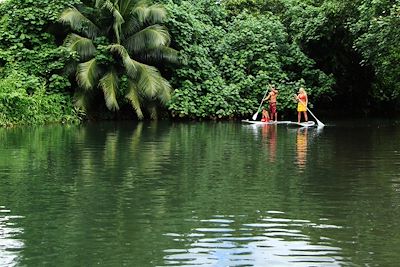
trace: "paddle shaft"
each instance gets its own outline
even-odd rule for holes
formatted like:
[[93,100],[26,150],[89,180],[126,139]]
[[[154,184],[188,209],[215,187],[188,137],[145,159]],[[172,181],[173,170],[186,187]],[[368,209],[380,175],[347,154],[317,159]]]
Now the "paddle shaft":
[[298,99],[299,101],[300,102],[305,106],[307,110],[314,118],[316,120],[318,125],[320,126],[324,126],[324,124],[316,118],[316,117],[307,106],[302,100]]
[[265,92],[260,104],[258,108],[256,113],[254,114],[252,118],[254,119],[252,120],[256,120],[257,116],[257,115],[259,112],[265,97],[269,89],[269,87]]

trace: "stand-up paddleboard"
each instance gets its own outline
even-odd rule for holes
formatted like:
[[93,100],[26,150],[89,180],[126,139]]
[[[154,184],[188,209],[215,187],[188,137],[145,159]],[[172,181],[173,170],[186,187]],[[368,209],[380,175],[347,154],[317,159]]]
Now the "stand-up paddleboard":
[[290,121],[272,121],[266,122],[258,121],[254,121],[246,119],[247,120],[242,120],[242,122],[251,124],[260,125],[269,125],[284,124],[288,124],[292,122]]
[[301,123],[295,122],[290,122],[287,124],[291,126],[306,127],[312,127],[316,125],[314,121],[308,121],[306,122],[299,122]]

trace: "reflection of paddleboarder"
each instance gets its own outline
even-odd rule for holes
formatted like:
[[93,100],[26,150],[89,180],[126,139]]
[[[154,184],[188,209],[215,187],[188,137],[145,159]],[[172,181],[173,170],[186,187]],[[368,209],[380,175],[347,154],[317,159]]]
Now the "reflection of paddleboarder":
[[304,168],[306,164],[307,148],[307,128],[303,129],[298,129],[297,131],[296,144],[297,160],[297,164],[300,168]]
[[269,160],[272,162],[274,162],[276,158],[276,153],[277,133],[277,129],[276,125],[264,125],[262,129],[262,134],[264,141],[268,143]]

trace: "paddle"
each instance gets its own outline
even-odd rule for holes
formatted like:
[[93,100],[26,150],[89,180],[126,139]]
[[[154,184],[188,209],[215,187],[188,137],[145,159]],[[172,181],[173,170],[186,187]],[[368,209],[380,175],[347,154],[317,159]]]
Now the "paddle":
[[252,117],[253,120],[256,120],[261,107],[265,97],[269,89],[269,87],[265,92],[260,104],[257,110],[257,111]]
[[302,104],[306,106],[307,111],[312,115],[317,122],[318,127],[324,127],[325,125],[320,121],[316,118],[316,117],[311,111],[305,104],[302,100],[298,99]]

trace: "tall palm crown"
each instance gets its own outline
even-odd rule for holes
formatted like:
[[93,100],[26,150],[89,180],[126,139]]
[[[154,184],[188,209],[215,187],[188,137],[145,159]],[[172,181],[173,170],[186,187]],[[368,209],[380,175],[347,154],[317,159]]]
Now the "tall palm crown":
[[161,5],[151,4],[146,0],[94,0],[90,4],[66,9],[61,15],[60,20],[64,24],[69,25],[72,31],[65,39],[64,44],[70,51],[77,55],[78,62],[75,66],[76,76],[80,90],[76,92],[76,104],[84,109],[87,105],[89,97],[97,87],[102,90],[107,108],[114,111],[119,109],[118,100],[123,96],[131,103],[139,119],[143,118],[142,108],[145,103],[153,116],[155,109],[155,103],[165,104],[169,100],[171,88],[169,84],[161,75],[157,69],[149,64],[165,60],[175,62],[177,58],[177,52],[169,47],[170,37],[166,28],[160,25],[166,18],[166,11]]

